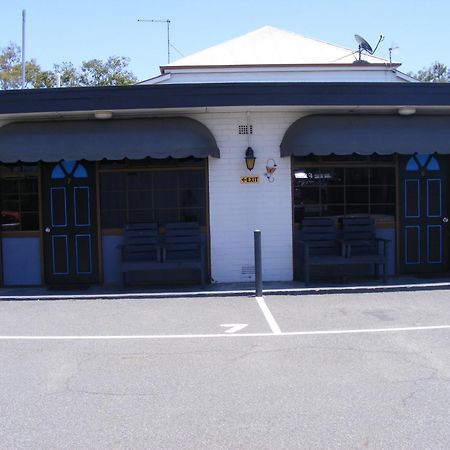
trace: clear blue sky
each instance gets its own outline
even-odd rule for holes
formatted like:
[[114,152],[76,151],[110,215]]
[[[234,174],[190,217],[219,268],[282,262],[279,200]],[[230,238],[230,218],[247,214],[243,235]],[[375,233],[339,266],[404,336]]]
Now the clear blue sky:
[[[450,2],[443,0],[381,0],[369,2],[362,0],[324,0],[320,1],[302,0],[249,1],[243,0],[173,0],[169,1],[135,0],[0,0],[0,48],[12,41],[21,44],[21,11],[25,8],[27,15],[26,56],[37,60],[43,69],[51,69],[53,64],[68,60],[78,65],[84,60],[95,58],[105,59],[110,55],[126,56],[131,59],[130,67],[140,80],[159,74],[159,65],[167,63],[166,24],[137,23],[137,19],[171,19],[171,42],[182,54],[187,55],[246,33],[265,25],[270,25],[300,34],[355,49],[354,34],[360,34],[375,46],[380,34],[387,36],[376,54],[388,59],[388,49],[394,42],[399,48],[392,58],[403,63],[401,69],[405,72],[419,70],[437,60],[450,66]],[[181,56],[172,48],[172,61]]]

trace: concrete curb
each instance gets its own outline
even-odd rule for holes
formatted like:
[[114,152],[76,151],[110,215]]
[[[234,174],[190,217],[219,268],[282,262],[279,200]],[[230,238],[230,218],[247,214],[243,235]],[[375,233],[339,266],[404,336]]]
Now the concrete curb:
[[[236,297],[248,296],[252,297],[256,295],[254,289],[237,289],[233,290],[225,290],[166,292],[117,293],[75,294],[28,295],[0,294],[0,301],[46,301],[69,300],[119,300],[148,299],[195,298]],[[293,288],[263,289],[263,296],[287,295],[291,296],[310,295],[345,294],[392,292],[442,290],[450,289],[450,282],[440,282],[437,283],[397,284],[387,285],[365,286],[361,285],[357,286],[331,287],[311,287]]]

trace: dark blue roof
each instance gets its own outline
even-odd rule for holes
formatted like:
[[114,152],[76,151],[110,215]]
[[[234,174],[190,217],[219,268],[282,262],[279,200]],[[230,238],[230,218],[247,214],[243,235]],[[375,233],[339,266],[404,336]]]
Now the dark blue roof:
[[232,106],[363,106],[450,106],[450,83],[335,83],[327,82],[305,83],[267,83],[231,83],[140,85],[115,87],[68,88],[0,91],[0,114],[28,113],[35,112],[113,110],[132,109],[209,107]]

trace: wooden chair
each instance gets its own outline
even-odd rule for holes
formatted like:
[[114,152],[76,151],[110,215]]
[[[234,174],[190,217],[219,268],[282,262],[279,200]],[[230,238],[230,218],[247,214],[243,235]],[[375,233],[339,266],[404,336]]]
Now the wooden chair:
[[374,220],[369,217],[347,217],[339,220],[342,226],[342,241],[346,258],[353,264],[373,264],[376,278],[379,276],[379,267],[382,266],[382,276],[383,282],[386,282],[387,250],[387,245],[389,240],[381,238],[375,237],[375,229]]
[[162,268],[176,272],[182,269],[198,269],[200,273],[201,283],[204,287],[206,280],[206,254],[204,237],[197,222],[182,222],[180,223],[167,223],[165,229],[165,234],[162,240]]
[[333,220],[329,218],[307,218],[303,220],[301,229],[298,233],[297,244],[297,250],[303,270],[303,275],[305,284],[309,283],[311,266],[330,266],[328,265],[340,266],[347,263],[337,240],[337,231]]
[[133,224],[126,224],[124,231],[124,242],[121,247],[122,253],[122,261],[121,265],[122,277],[122,282],[125,286],[127,282],[127,273],[135,271],[144,271],[156,269],[161,266],[161,252],[160,239],[158,235],[158,226],[154,223],[137,223]]

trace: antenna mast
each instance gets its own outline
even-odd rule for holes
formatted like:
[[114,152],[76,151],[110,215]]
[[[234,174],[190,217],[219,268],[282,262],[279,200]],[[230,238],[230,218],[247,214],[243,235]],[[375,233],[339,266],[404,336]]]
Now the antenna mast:
[[171,21],[168,19],[164,20],[156,19],[138,19],[138,22],[143,22],[162,23],[166,23],[167,25],[167,48],[168,64],[170,64],[170,45],[171,47],[170,40],[170,25]]
[[26,15],[26,11],[22,10],[22,54],[21,75],[21,88],[24,89],[25,87],[25,68],[26,64],[25,59],[25,33]]

